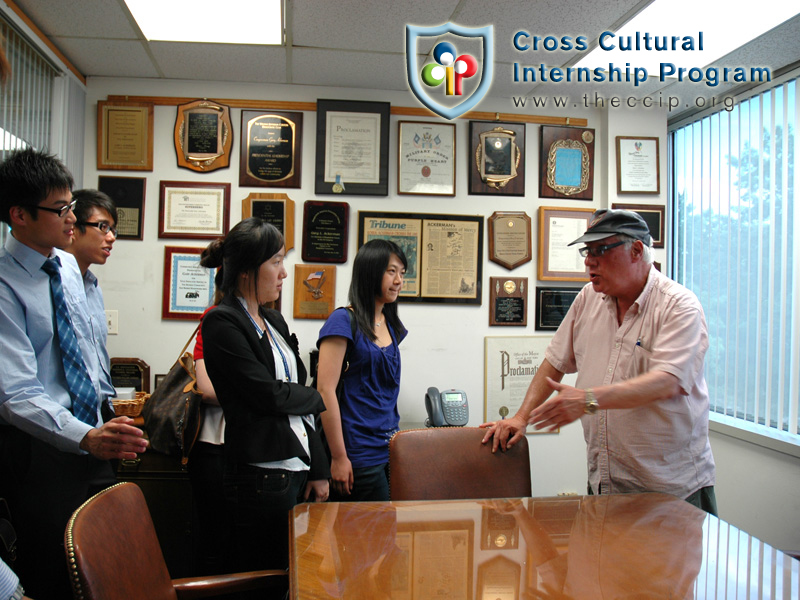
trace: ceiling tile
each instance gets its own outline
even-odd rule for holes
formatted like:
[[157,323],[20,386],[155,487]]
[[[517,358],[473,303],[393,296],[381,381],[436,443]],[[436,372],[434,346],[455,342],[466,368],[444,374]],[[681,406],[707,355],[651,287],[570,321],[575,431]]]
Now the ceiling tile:
[[286,79],[286,49],[282,47],[266,46],[243,46],[226,44],[177,43],[169,42],[151,42],[150,45],[157,64],[166,78],[218,81],[260,82],[283,83]]
[[292,61],[292,83],[310,85],[398,90],[408,90],[405,60],[405,54],[384,54],[372,52],[356,52],[329,50],[294,49]]
[[113,0],[15,0],[18,6],[48,37],[89,37],[119,39],[139,39],[138,29],[131,24],[128,10],[121,5],[121,1]]
[[159,76],[141,41],[105,40],[74,38],[54,38],[53,42],[84,76],[116,76],[153,78]]

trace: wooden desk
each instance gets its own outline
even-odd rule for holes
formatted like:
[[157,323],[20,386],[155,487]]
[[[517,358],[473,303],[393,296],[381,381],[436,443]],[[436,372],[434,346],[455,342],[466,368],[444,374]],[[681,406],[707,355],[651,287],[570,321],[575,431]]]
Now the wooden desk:
[[575,599],[656,598],[800,598],[800,563],[727,523],[667,494],[631,494],[625,495],[546,498],[512,500],[303,504],[295,507],[290,517],[290,563],[291,591],[293,599],[324,598],[415,600],[437,599],[520,600],[531,598]]

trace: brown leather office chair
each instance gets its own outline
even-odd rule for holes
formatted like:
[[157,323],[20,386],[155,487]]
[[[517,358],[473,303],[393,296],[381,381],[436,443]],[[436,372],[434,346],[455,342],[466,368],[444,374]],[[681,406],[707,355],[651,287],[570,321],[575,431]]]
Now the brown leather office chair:
[[154,600],[183,598],[203,598],[263,588],[288,588],[287,573],[281,570],[259,571],[226,575],[171,580],[169,575],[144,496],[137,484],[126,482],[114,485],[96,494],[76,510],[69,521],[65,533],[65,547],[74,597],[83,600]]
[[448,427],[399,431],[391,438],[389,448],[390,500],[478,499],[483,498],[524,497],[531,495],[530,461],[527,440],[525,436],[508,451],[492,453],[490,444],[480,444],[486,430],[477,428]]

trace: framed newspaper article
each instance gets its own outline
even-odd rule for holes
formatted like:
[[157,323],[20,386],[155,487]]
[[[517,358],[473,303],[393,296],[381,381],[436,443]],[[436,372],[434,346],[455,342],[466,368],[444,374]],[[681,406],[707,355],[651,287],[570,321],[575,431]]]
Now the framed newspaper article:
[[483,224],[484,216],[375,212],[359,211],[359,246],[373,239],[387,239],[396,243],[404,252],[408,265],[399,301],[410,302],[452,303],[481,305],[482,300]]

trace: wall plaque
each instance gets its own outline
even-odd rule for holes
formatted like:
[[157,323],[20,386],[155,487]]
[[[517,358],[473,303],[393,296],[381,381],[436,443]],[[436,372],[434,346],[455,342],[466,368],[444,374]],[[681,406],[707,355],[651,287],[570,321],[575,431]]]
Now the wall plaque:
[[294,221],[295,207],[294,202],[285,194],[251,193],[242,202],[242,219],[256,216],[273,225],[283,234],[285,242],[285,248],[287,252],[294,247]]
[[294,297],[293,314],[294,318],[315,319],[326,319],[335,308],[335,281],[336,267],[332,265],[304,265],[295,265],[294,282]]
[[97,114],[97,169],[153,171],[153,137],[154,105],[150,103],[98,101]]
[[233,131],[228,106],[204,99],[177,106],[177,116],[174,133],[174,140],[178,162],[178,166],[200,172],[207,172],[229,166],[230,154],[233,141]]
[[347,259],[347,249],[349,222],[349,204],[344,202],[305,201],[304,206],[304,214],[302,240],[302,260],[309,262],[345,263]]
[[541,197],[574,199],[579,200],[591,200],[593,196],[594,152],[594,129],[586,128],[547,126],[542,125],[541,130],[540,169],[540,188],[539,193]]
[[490,277],[490,325],[512,325],[523,326],[527,325],[527,299],[528,293],[527,278]]
[[525,191],[525,123],[509,123],[470,121],[469,172],[469,194],[502,195],[523,196]]
[[241,130],[240,173],[240,186],[282,187],[301,188],[302,130],[303,113],[298,112],[282,112],[242,111]]
[[144,361],[138,358],[110,358],[110,367],[112,383],[115,388],[132,387],[136,389],[136,391],[150,393],[150,366]]
[[531,260],[531,218],[524,212],[494,212],[488,220],[489,236],[489,259],[496,263],[501,265],[510,270]]
[[579,292],[581,288],[562,288],[536,287],[535,326],[535,330],[549,330],[553,331],[557,330]]

